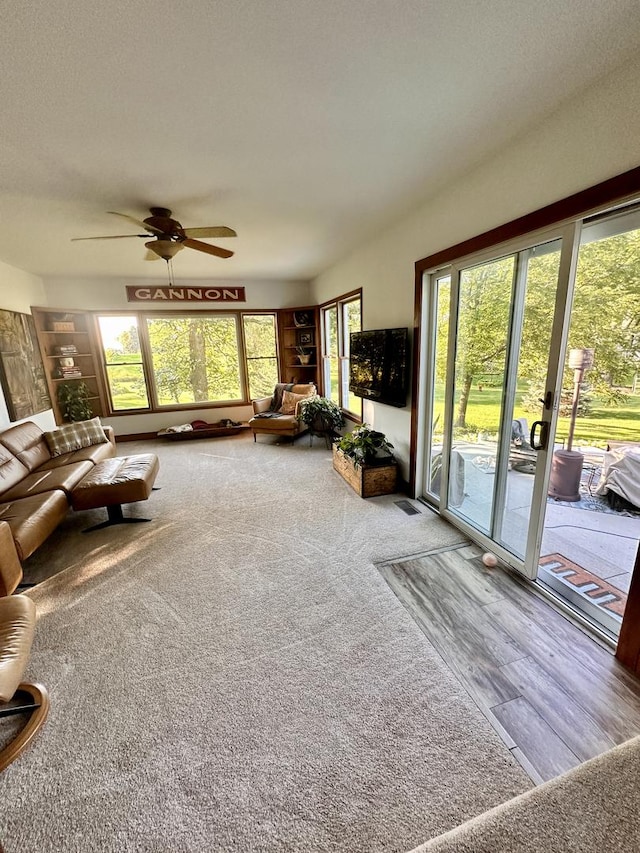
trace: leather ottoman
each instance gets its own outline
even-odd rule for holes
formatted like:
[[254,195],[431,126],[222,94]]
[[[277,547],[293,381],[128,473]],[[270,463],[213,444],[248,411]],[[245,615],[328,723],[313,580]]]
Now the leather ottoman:
[[122,511],[122,504],[147,500],[151,493],[159,468],[159,461],[155,454],[150,453],[107,459],[98,463],[77,485],[71,492],[71,506],[77,511],[106,507],[108,515],[107,521],[88,528],[85,532],[116,524],[145,522],[151,519],[124,517]]

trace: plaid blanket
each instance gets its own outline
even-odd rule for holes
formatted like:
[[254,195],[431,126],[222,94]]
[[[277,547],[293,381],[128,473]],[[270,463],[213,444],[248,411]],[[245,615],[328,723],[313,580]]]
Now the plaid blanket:
[[284,390],[291,391],[295,383],[276,383],[273,396],[271,400],[269,410],[265,412],[254,415],[254,418],[266,419],[284,417],[278,410],[281,408],[283,395]]
[[278,412],[282,405],[283,391],[291,391],[295,383],[276,383],[269,411],[272,412]]

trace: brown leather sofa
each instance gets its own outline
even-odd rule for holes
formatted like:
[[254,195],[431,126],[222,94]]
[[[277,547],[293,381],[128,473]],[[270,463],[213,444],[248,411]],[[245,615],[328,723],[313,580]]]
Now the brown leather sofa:
[[111,427],[103,427],[108,441],[52,457],[44,437],[44,431],[33,422],[23,422],[0,433],[0,595],[10,594],[21,578],[20,562],[28,558],[51,534],[66,515],[69,508],[71,491],[98,461],[116,456],[115,437]]

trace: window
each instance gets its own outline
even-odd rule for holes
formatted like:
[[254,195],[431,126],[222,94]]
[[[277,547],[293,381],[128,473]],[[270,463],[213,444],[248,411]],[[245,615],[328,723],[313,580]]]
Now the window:
[[342,386],[341,391],[342,408],[361,417],[362,413],[362,403],[361,398],[357,397],[349,392],[350,333],[362,330],[361,313],[361,297],[341,303],[342,315],[343,343],[343,350],[340,361]]
[[110,395],[111,408],[113,412],[132,409],[144,409],[149,407],[149,401],[139,338],[137,317],[133,315],[126,316],[104,316],[98,318],[103,350],[105,368]]
[[147,318],[146,323],[151,355],[151,365],[158,407],[200,403],[242,401],[244,396],[242,388],[237,317],[233,315],[222,315],[216,316],[199,315]]
[[253,397],[269,395],[278,379],[275,313],[244,314],[240,312],[199,313],[139,314],[97,317],[101,335],[105,371],[113,412],[147,409],[158,409],[220,404],[241,404]]
[[337,306],[333,306],[323,310],[323,381],[326,397],[340,405],[339,363],[338,346],[338,315]]
[[245,314],[243,318],[243,324],[247,369],[247,376],[249,391],[249,398],[254,399],[271,395],[275,385],[278,381],[278,367],[276,343],[276,333],[275,314]]
[[347,412],[360,419],[362,415],[362,400],[349,392],[350,333],[361,330],[361,293],[345,295],[322,307],[322,364],[325,395],[338,404]]

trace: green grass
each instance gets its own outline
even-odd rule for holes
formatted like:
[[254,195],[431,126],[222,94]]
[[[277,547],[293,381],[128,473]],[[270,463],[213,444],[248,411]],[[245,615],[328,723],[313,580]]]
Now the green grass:
[[112,397],[115,411],[130,409],[146,408],[148,404],[146,397],[133,391],[117,389],[119,388],[112,388]]
[[[629,396],[622,405],[607,407],[596,396],[590,414],[585,417],[577,417],[574,436],[574,445],[589,445],[605,447],[608,441],[640,441],[640,395],[636,394]],[[459,433],[474,436],[480,431],[494,437],[499,427],[500,404],[502,391],[498,388],[486,388],[481,392],[474,388],[471,392],[467,412],[467,428]],[[526,418],[530,427],[539,415],[525,410],[520,403],[521,393],[517,393],[514,411],[514,418]],[[569,426],[569,417],[561,417],[558,422],[555,442],[560,443],[567,440]],[[436,412],[443,412],[443,398],[441,390],[436,396]],[[442,430],[442,416],[437,426]]]
[[[632,395],[622,406],[607,407],[595,404],[588,416],[577,418],[575,427],[574,444],[579,445],[591,445],[605,447],[608,441],[640,441],[640,395]],[[569,426],[569,418],[562,418],[559,422],[557,432],[557,441],[567,438]]]

